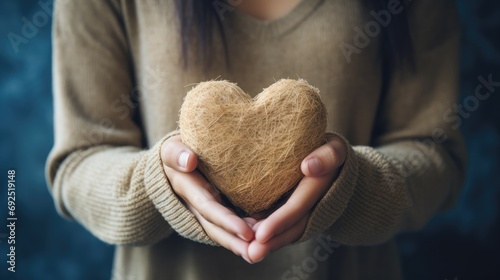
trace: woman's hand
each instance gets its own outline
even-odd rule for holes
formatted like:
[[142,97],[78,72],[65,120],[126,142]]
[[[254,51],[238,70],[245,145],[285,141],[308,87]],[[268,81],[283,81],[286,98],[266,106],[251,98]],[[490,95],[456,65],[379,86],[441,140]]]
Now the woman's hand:
[[314,151],[303,160],[301,166],[301,170],[305,176],[300,182],[286,203],[279,208],[268,217],[257,222],[253,227],[255,234],[255,240],[251,242],[248,248],[248,255],[251,262],[259,262],[269,253],[287,245],[299,239],[305,229],[312,208],[324,195],[337,177],[344,162],[347,154],[347,148],[343,141],[337,136],[329,135],[328,142]]
[[180,136],[174,136],[163,143],[161,153],[164,169],[174,191],[183,201],[187,207],[195,216],[211,239],[222,246],[230,250],[237,255],[242,257],[249,262],[248,251],[249,242],[254,239],[254,233],[251,228],[257,221],[251,218],[240,218],[232,211],[221,204],[220,196],[213,189],[207,181],[196,169],[198,162],[197,155],[182,143]]

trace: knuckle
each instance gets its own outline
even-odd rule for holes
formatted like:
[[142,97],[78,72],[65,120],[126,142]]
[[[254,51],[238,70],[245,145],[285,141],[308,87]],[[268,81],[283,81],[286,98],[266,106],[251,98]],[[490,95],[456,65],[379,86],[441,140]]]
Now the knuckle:
[[334,147],[330,145],[325,145],[322,153],[324,158],[326,162],[325,162],[327,166],[337,165],[338,159],[338,153]]
[[168,168],[171,170],[167,173],[167,177],[171,187],[176,194],[185,199],[185,194],[183,185],[182,181],[180,177],[175,170]]
[[164,169],[167,179],[168,183],[171,185],[175,184],[176,178],[175,173],[170,167],[166,166]]
[[173,160],[173,156],[176,152],[175,145],[171,142],[167,141],[163,144],[162,149],[162,158],[164,162],[167,166],[171,166],[171,164]]
[[202,197],[202,196],[197,195],[195,199],[194,197],[194,203],[199,210],[203,217],[206,219],[208,218],[206,212],[208,201],[207,199]]
[[161,158],[163,163],[165,164],[167,162],[168,158],[168,151],[169,147],[168,140],[164,142],[161,147]]
[[210,201],[205,198],[201,197],[202,196],[197,196],[194,200],[197,208],[201,216],[208,221],[212,222],[210,211],[211,207],[209,207],[210,203]]
[[182,189],[181,184],[178,183],[178,180],[174,179],[176,178],[174,175],[174,178],[170,180],[172,189],[173,189],[175,193],[182,197],[184,197],[183,187]]
[[209,193],[213,198],[214,199],[219,202],[221,201],[220,193],[209,183],[207,183],[206,188]]

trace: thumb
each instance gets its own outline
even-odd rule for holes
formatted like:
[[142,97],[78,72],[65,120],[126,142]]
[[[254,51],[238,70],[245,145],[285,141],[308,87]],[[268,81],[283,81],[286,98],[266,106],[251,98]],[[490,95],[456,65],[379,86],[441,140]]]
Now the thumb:
[[301,169],[304,175],[310,177],[321,177],[336,171],[344,162],[346,157],[347,151],[346,145],[340,137],[333,135],[329,135],[327,143],[321,146],[315,150],[304,159],[301,164]]
[[198,164],[198,160],[196,154],[187,146],[182,142],[181,137],[178,135],[168,139],[162,144],[161,151],[161,157],[163,164],[175,170],[182,172],[191,172],[195,170]]

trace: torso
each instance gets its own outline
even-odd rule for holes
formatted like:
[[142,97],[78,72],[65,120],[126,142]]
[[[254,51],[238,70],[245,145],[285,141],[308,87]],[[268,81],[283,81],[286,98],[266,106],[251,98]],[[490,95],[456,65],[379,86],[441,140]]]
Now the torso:
[[[221,44],[213,50],[213,64],[206,72],[192,64],[184,71],[180,57],[179,41],[176,16],[171,1],[153,1],[135,1],[124,9],[130,31],[130,45],[141,97],[140,102],[141,119],[148,144],[154,143],[167,133],[177,128],[178,113],[186,93],[198,82],[213,79],[226,79],[236,83],[253,97],[280,78],[302,78],[318,88],[328,111],[328,130],[342,133],[354,144],[369,145],[372,123],[375,118],[380,96],[380,65],[377,61],[378,45],[376,40],[347,62],[339,47],[342,42],[352,42],[355,34],[351,26],[360,26],[364,23],[367,12],[363,10],[359,1],[345,0],[287,0],[287,8],[278,10],[270,14],[263,14],[260,9],[251,10],[246,2],[254,5],[254,1],[244,1],[234,12],[225,11],[223,25],[226,34],[231,68],[226,68]],[[295,274],[284,275],[295,266],[301,266],[307,260],[313,258],[319,243],[314,239],[301,244],[283,249],[273,254],[263,262],[249,269],[249,265],[225,249],[204,245],[180,238],[174,233],[171,237],[155,245],[144,247],[118,247],[116,262],[117,269],[131,275],[137,273],[146,280],[145,273],[153,278],[161,275],[162,279],[196,279],[302,279]],[[341,275],[357,275],[358,266],[348,262],[356,258],[356,249],[341,247],[324,262],[315,262],[319,265],[308,274],[309,279],[347,279]],[[147,271],[135,271],[135,259],[150,265]],[[374,256],[378,254],[396,254],[395,249],[389,252],[378,247],[371,249]],[[338,18],[346,18],[345,10],[352,12],[347,22],[338,23]],[[138,17],[133,13],[144,13],[148,15]],[[387,273],[383,278],[391,279]],[[155,122],[155,127],[147,125]],[[258,1],[265,7],[264,1]]]

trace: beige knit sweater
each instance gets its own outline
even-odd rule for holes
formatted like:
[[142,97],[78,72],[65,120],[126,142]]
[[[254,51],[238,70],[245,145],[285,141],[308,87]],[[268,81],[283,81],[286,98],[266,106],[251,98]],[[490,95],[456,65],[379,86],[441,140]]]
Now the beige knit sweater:
[[[177,20],[172,0],[88,0],[83,1],[56,1],[53,36],[55,127],[55,144],[47,163],[47,177],[58,211],[66,217],[76,220],[101,240],[117,245],[113,279],[400,279],[399,261],[393,239],[397,233],[421,228],[435,213],[453,207],[463,178],[465,161],[462,140],[449,111],[456,102],[457,88],[459,26],[453,1],[414,0],[408,10],[416,63],[414,71],[404,65],[397,68],[386,91],[381,90],[380,36],[371,37],[361,45],[356,30],[365,28],[375,17],[356,0],[304,0],[285,17],[267,23],[236,11],[223,12],[231,69],[227,69],[219,40],[211,56],[214,62],[206,72],[194,63],[185,70],[182,66]],[[178,199],[169,185],[160,160],[160,145],[177,126],[178,112],[184,97],[194,83],[217,78],[233,81],[253,96],[276,80],[287,77],[304,79],[319,88],[328,112],[328,129],[342,135],[350,142],[347,159],[339,177],[315,207],[300,244],[289,246],[272,254],[259,264],[250,265],[221,247],[206,245],[213,243],[193,216]],[[348,44],[358,49],[347,55],[341,50]]]

